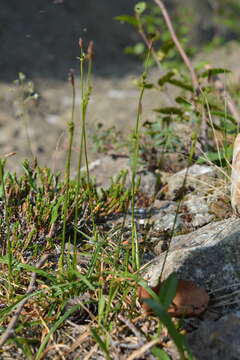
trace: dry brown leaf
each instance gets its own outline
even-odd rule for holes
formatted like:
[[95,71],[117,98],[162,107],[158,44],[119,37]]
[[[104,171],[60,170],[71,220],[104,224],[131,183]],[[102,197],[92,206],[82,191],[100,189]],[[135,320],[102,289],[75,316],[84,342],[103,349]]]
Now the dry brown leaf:
[[209,296],[205,290],[197,285],[195,282],[188,280],[179,280],[177,288],[176,296],[174,297],[173,301],[168,310],[169,313],[173,316],[197,316],[206,310],[209,302]]
[[235,140],[233,150],[232,170],[231,179],[231,202],[233,210],[236,215],[240,215],[240,134],[238,134]]
[[[198,316],[207,309],[209,301],[209,297],[205,290],[197,285],[195,282],[188,280],[179,280],[177,288],[176,295],[168,309],[168,313],[174,317],[189,316]],[[145,289],[139,286],[138,291],[138,295],[141,300],[151,297]],[[143,301],[142,306],[145,312],[148,314],[152,313],[152,309],[145,303]],[[158,286],[152,289],[156,294],[160,294],[161,288],[159,284]]]

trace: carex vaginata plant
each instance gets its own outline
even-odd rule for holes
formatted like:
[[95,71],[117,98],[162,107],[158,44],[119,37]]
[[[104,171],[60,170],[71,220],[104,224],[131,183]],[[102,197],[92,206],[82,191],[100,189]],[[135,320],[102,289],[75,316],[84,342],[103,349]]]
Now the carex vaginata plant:
[[70,171],[72,151],[74,132],[74,124],[75,102],[76,95],[75,86],[75,79],[73,70],[70,70],[68,76],[69,82],[72,88],[72,102],[71,119],[68,124],[69,143],[68,146],[66,163],[65,176],[65,194],[63,212],[63,226],[62,233],[61,256],[61,260],[60,264],[62,268],[64,261],[64,254],[66,238],[67,215],[68,211],[69,201],[69,193]]
[[[76,257],[77,235],[78,211],[78,199],[80,191],[81,181],[82,166],[84,157],[87,175],[88,191],[90,197],[90,179],[88,161],[87,149],[86,128],[86,120],[87,110],[92,89],[91,82],[92,65],[93,53],[93,41],[90,41],[88,46],[87,53],[84,52],[84,44],[82,38],[80,38],[79,41],[80,54],[79,58],[80,66],[80,79],[81,113],[81,118],[80,127],[81,131],[79,141],[80,139],[79,148],[76,189],[75,200],[75,206],[74,229],[74,256],[73,263],[75,268],[76,264]],[[84,66],[87,62],[87,69],[86,78],[84,75]],[[90,198],[90,206],[93,211],[93,207]]]

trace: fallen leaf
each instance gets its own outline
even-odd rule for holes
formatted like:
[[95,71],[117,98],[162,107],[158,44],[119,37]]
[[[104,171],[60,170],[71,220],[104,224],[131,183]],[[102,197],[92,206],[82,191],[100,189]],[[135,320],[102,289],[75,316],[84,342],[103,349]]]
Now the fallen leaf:
[[[174,317],[189,316],[198,316],[207,309],[209,301],[209,296],[205,290],[197,285],[194,281],[179,279],[176,294],[171,304],[168,309],[168,313]],[[144,310],[147,314],[151,314],[152,310],[147,304],[143,302],[143,299],[151,298],[150,294],[142,287],[138,287],[138,295],[141,302]],[[161,289],[161,285],[151,289],[159,296]]]

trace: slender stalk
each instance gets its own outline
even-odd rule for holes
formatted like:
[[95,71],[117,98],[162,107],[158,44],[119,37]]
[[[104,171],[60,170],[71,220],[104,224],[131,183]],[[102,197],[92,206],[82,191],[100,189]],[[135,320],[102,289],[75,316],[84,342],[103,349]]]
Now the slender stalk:
[[[91,92],[90,78],[92,70],[92,50],[93,44],[94,43],[90,42],[87,55],[83,52],[83,43],[81,38],[79,42],[80,50],[80,82],[81,104],[81,125],[80,146],[78,162],[77,178],[77,182],[75,200],[74,235],[74,252],[73,263],[76,267],[76,256],[77,234],[78,210],[78,200],[80,191],[81,179],[81,172],[83,152],[84,152],[86,168],[87,170],[87,174],[88,186],[90,183],[90,179],[88,161],[87,151],[86,130],[86,119],[87,109]],[[88,68],[86,81],[87,87],[86,92],[84,85],[85,84],[84,79],[84,61],[88,59]],[[90,191],[90,186],[88,190]]]
[[172,39],[175,44],[176,48],[177,48],[179,53],[188,69],[191,75],[193,87],[194,87],[195,91],[199,91],[200,90],[200,86],[198,81],[197,76],[191,63],[187,55],[179,41],[172,24],[172,22],[167,11],[165,6],[161,0],[153,0],[158,6],[160,9],[164,18],[166,24],[171,35]]
[[0,183],[2,186],[2,194],[4,205],[4,215],[6,226],[6,238],[2,246],[2,253],[3,257],[6,253],[7,254],[8,260],[8,277],[9,281],[8,282],[9,290],[9,294],[11,294],[12,290],[12,282],[13,278],[12,273],[12,245],[10,239],[10,220],[9,207],[6,194],[5,183],[5,173],[4,175],[5,169],[6,159],[0,159]]
[[140,268],[138,242],[136,226],[134,212],[135,214],[135,201],[136,179],[137,169],[138,165],[139,153],[139,130],[142,112],[142,101],[145,89],[145,84],[151,51],[151,44],[149,44],[148,52],[145,63],[145,69],[142,75],[140,85],[141,90],[139,96],[137,114],[136,122],[133,139],[133,154],[131,170],[132,170],[131,194],[132,199],[131,208],[132,216],[131,220],[132,224],[132,253],[133,265],[137,271]]
[[70,71],[69,76],[69,80],[72,86],[72,104],[71,119],[68,124],[69,142],[67,156],[66,164],[65,177],[65,189],[66,191],[64,200],[63,219],[62,243],[61,246],[61,265],[63,268],[64,260],[64,254],[66,238],[66,234],[67,216],[69,201],[69,190],[70,174],[71,160],[72,150],[74,131],[74,123],[75,101],[75,87],[74,76],[72,71]]

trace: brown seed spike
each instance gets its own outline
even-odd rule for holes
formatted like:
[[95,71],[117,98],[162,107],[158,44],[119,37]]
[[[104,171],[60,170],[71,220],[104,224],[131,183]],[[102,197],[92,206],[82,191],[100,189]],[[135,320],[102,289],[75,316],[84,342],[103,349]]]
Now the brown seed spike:
[[83,49],[83,40],[81,37],[79,40],[79,45],[80,49]]
[[94,44],[92,40],[89,42],[89,44],[87,52],[87,58],[90,60],[92,60],[93,56],[93,46]]
[[240,134],[238,134],[235,140],[233,150],[232,170],[231,179],[231,202],[233,210],[236,215],[240,215]]

